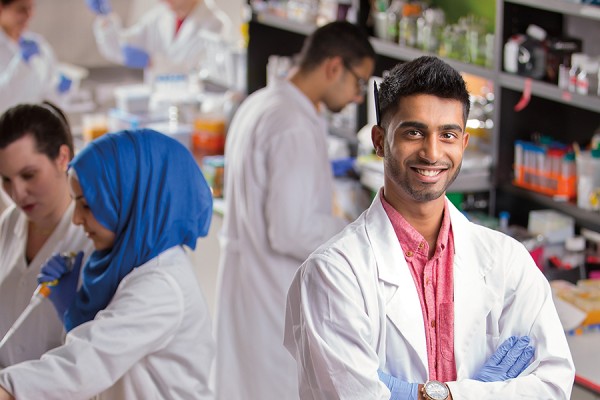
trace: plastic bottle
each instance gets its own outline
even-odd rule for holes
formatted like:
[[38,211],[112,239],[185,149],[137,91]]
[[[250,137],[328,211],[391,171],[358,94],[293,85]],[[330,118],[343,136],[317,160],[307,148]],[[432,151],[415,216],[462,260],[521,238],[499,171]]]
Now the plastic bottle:
[[598,68],[598,61],[591,58],[587,58],[581,67],[581,70],[577,76],[577,93],[584,95],[596,95],[598,90],[598,78],[597,74]]
[[571,57],[571,67],[569,71],[569,75],[568,90],[573,93],[577,91],[577,85],[578,75],[581,71],[582,64],[587,60],[587,55],[583,53],[574,53]]
[[586,245],[584,236],[575,236],[568,238],[565,242],[565,252],[562,262],[570,269],[575,268],[579,268],[580,272],[580,279],[586,279],[585,262],[585,247]]

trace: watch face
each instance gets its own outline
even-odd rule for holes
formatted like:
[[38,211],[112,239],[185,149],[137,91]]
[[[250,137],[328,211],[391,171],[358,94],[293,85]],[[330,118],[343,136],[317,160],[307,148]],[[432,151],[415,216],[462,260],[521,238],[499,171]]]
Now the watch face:
[[436,400],[444,400],[448,398],[449,393],[448,389],[445,384],[438,381],[430,381],[425,384],[425,392],[431,399]]

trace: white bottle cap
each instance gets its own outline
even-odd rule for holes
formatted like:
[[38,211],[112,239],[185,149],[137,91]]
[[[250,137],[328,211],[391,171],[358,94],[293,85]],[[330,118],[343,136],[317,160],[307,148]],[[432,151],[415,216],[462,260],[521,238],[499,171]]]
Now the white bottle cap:
[[547,35],[546,31],[542,28],[536,25],[532,24],[530,24],[526,30],[526,34],[531,37],[540,41],[544,41],[545,40]]

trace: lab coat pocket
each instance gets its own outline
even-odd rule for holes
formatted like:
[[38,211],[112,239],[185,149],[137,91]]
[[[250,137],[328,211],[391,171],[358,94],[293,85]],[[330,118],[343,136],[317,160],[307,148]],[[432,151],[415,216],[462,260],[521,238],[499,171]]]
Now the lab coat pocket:
[[440,303],[440,323],[441,323],[438,335],[439,335],[440,339],[441,354],[443,358],[449,361],[454,360],[454,344],[453,339],[454,335],[450,335],[450,333],[454,333],[454,303]]

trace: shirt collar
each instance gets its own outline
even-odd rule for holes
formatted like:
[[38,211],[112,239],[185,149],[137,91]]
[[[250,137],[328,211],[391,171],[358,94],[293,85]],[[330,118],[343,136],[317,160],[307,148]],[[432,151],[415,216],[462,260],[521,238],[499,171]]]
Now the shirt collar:
[[[381,201],[384,209],[389,218],[393,228],[404,252],[409,250],[414,251],[420,249],[427,255],[427,243],[423,236],[411,225],[405,219],[381,194]],[[437,258],[440,254],[447,246],[451,226],[450,213],[447,198],[444,203],[444,209],[442,222],[436,243],[436,249],[433,258]]]

